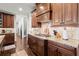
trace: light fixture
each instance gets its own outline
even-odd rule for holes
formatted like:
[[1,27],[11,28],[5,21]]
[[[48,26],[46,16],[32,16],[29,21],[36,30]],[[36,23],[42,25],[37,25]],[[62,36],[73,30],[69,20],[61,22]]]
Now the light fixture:
[[19,7],[19,11],[22,11],[24,9],[20,8]]
[[40,6],[40,9],[44,9],[44,7],[42,6]]

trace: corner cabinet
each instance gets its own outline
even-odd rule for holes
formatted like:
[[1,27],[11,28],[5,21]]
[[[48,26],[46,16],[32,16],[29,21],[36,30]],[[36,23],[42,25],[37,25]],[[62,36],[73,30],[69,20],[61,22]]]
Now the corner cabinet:
[[42,56],[47,55],[47,54],[46,50],[47,52],[46,48],[47,49],[46,45],[47,47],[46,41],[43,39],[41,39],[31,35],[29,35],[28,38],[28,43],[29,47],[34,54],[38,56]]

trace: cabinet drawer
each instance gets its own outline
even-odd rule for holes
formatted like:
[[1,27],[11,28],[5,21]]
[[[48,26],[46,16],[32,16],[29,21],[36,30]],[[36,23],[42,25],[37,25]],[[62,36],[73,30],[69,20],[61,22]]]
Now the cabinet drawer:
[[49,44],[57,46],[68,50],[73,51],[75,50],[75,48],[71,46],[70,46],[60,43],[52,41],[49,40],[48,43]]
[[70,51],[66,49],[58,47],[58,56],[75,56],[75,52],[74,54],[75,51]]

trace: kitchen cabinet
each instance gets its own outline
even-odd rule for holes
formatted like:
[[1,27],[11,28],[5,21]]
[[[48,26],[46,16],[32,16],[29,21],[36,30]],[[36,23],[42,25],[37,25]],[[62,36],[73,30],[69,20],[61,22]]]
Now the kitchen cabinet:
[[75,55],[73,51],[70,51],[66,49],[59,47],[58,48],[58,54],[57,52],[58,56],[74,56]]
[[47,12],[50,11],[50,3],[37,3],[36,6],[37,12],[37,16]]
[[48,40],[48,56],[75,56],[76,54],[76,48],[66,45],[62,44],[52,41]]
[[28,41],[29,47],[35,55],[39,56],[43,56],[47,54],[46,51],[47,50],[43,47],[46,47],[44,39],[42,39],[35,37],[31,35],[28,36]]
[[14,16],[12,15],[9,17],[11,18],[10,22],[11,20],[10,25],[11,23],[10,28],[14,28]]
[[[5,27],[10,28],[11,24],[11,22],[10,15],[7,15],[7,24],[6,22],[7,26]],[[5,21],[5,20],[4,19],[4,21]]]
[[64,8],[63,12],[64,10],[64,16],[63,14],[64,19],[63,17],[65,25],[73,25],[77,24],[77,4],[75,3],[69,4],[71,3],[66,3],[68,4],[64,4],[63,10]]
[[0,24],[1,28],[13,28],[14,26],[14,15],[4,13],[0,13],[1,14],[1,18],[0,22],[1,26]]
[[40,56],[77,56],[77,48],[67,45],[57,42],[50,40],[37,37],[33,36],[29,34],[28,39],[28,43],[29,47],[35,55]]
[[67,25],[72,24],[72,18],[71,14],[72,16],[72,11],[70,10],[72,10],[71,6],[73,5],[69,3],[68,4],[64,4],[63,10],[64,12],[64,16],[63,14],[64,19],[64,23]]
[[3,16],[3,28],[6,28],[7,26],[7,15],[5,13]]
[[14,26],[14,16],[13,15],[5,14],[4,13],[3,25],[4,28],[13,28]]
[[[78,15],[79,17],[79,11],[78,13],[79,5],[78,7],[79,4],[75,3],[37,3],[36,5],[36,9],[37,13],[36,11],[37,22],[40,23],[41,26],[41,22],[45,22],[51,20],[52,27],[53,26],[71,26],[78,25],[79,21],[78,19],[79,19]],[[36,21],[35,20],[35,22],[36,22]]]
[[78,15],[76,14],[78,14],[78,10],[77,3],[72,3],[72,7],[71,5],[72,9],[71,12],[72,10],[72,15],[71,13],[72,17],[72,22],[71,20],[72,24],[77,25],[78,23],[78,18],[77,20]]
[[78,21],[78,27],[79,25],[79,2],[77,5],[78,11],[77,9],[78,15],[77,13]]
[[7,34],[7,33],[3,35],[5,35],[3,45],[5,46],[10,44],[14,44],[14,33],[9,33]]
[[[62,25],[63,23],[63,4],[61,3],[52,3],[51,5],[52,17],[52,26],[58,25]],[[51,16],[51,15],[50,14],[50,16]]]
[[38,52],[40,56],[44,56],[44,40],[42,40],[38,38],[37,43],[38,47],[36,48],[38,49],[37,52]]
[[36,11],[33,11],[32,16],[32,26],[33,28],[38,27],[39,27],[38,24],[36,15]]
[[52,26],[56,26],[55,25],[59,26],[64,25],[62,26],[67,26],[72,25],[70,26],[75,25],[77,25],[78,21],[77,23],[77,3],[53,3],[51,4],[52,16]]
[[0,13],[0,25],[1,29],[3,25],[3,15],[4,14]]
[[53,45],[49,45],[48,43],[48,56],[57,56],[57,47]]
[[37,21],[40,22],[46,22],[50,20],[50,12],[46,12],[48,13],[45,13],[37,17]]
[[29,41],[28,39],[28,43],[30,46],[29,47],[34,50],[37,50],[37,41],[34,37],[30,36],[28,37]]

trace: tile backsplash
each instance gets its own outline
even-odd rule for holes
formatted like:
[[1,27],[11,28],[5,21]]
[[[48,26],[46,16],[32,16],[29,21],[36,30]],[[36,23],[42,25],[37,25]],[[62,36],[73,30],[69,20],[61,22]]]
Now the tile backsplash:
[[[66,28],[68,35],[69,39],[79,39],[79,27],[66,27]],[[60,34],[61,32],[61,36],[62,35],[64,28],[65,27],[52,27],[50,32],[54,31],[52,30],[57,30]]]
[[53,27],[49,26],[52,24],[50,23],[42,23],[42,24],[41,28],[32,28],[32,32],[37,33],[45,34],[45,28],[48,28],[49,30],[49,34],[52,35],[53,35],[53,30],[55,30],[61,34],[61,36],[63,36],[64,28],[66,28],[67,35],[69,39],[78,39],[79,41],[79,27],[63,27],[65,26],[61,27]]
[[[66,27],[67,32],[68,34],[68,38],[71,39],[78,39],[79,41],[79,27]],[[64,28],[65,27],[49,27],[50,36],[52,33],[53,35],[53,30],[56,30],[62,35]],[[44,26],[41,28],[32,28],[33,33],[38,33],[42,32],[43,34],[43,29],[45,26]]]
[[5,30],[5,33],[14,33],[14,28],[0,28],[0,33],[2,33],[2,30]]

